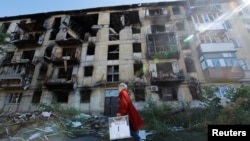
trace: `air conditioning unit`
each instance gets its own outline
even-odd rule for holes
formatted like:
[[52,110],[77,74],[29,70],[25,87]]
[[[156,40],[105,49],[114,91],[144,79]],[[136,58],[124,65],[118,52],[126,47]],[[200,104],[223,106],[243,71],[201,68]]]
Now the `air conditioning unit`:
[[150,91],[154,92],[152,91],[158,91],[158,86],[149,86]]

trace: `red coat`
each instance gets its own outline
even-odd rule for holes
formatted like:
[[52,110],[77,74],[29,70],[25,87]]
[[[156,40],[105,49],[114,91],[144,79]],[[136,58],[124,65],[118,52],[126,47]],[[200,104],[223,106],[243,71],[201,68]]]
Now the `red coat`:
[[122,115],[128,115],[130,123],[134,130],[137,131],[144,125],[144,123],[138,112],[135,108],[131,100],[127,90],[122,90],[119,94],[119,102],[118,113],[120,113]]

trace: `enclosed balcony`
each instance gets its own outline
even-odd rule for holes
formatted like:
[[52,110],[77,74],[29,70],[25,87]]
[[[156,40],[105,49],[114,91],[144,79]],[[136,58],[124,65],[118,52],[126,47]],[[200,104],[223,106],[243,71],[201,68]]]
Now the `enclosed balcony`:
[[178,58],[179,58],[179,52],[177,43],[175,34],[174,32],[170,32],[168,33],[162,33],[148,34],[147,37],[147,57],[150,59],[156,59],[154,58],[161,59]]
[[243,78],[244,78],[245,74],[244,76],[244,70],[239,66],[233,66],[235,67],[230,67],[214,68],[208,68],[203,71],[206,81],[211,82],[235,82]]

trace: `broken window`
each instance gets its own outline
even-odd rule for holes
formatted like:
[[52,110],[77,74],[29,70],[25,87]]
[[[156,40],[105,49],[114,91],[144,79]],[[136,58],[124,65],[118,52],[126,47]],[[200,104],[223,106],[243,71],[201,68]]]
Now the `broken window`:
[[107,69],[107,80],[108,82],[112,82],[119,81],[119,66],[117,65],[113,65],[115,66],[108,66]]
[[109,41],[119,40],[119,33],[116,33],[111,27],[109,30]]
[[132,27],[132,33],[134,34],[141,33],[141,23],[136,23],[138,24],[133,24]]
[[175,87],[166,87],[162,88],[160,96],[161,96],[161,100],[166,101],[170,101],[177,100],[177,88]]
[[23,51],[23,53],[21,59],[29,59],[27,60],[32,61],[35,53],[35,50],[29,50],[27,51]]
[[32,99],[32,103],[40,103],[41,95],[42,95],[42,91],[40,90],[36,90],[33,95]]
[[39,80],[43,80],[46,76],[47,71],[48,69],[47,64],[43,63],[40,68],[40,71],[37,79]]
[[184,26],[184,22],[177,22],[176,25],[178,31],[184,31],[185,30]]
[[151,25],[151,32],[154,33],[161,33],[166,31],[165,25]]
[[86,66],[84,69],[84,75],[85,77],[92,76],[93,72],[93,66]]
[[144,74],[143,69],[143,64],[134,64],[134,76],[139,77],[141,78]]
[[136,53],[140,53],[141,51],[141,43],[133,43],[133,52]]
[[135,88],[134,91],[135,101],[145,101],[145,90],[142,88]]
[[91,89],[85,89],[87,90],[82,90],[81,93],[81,98],[80,102],[83,103],[90,103],[91,91],[92,93]]
[[22,93],[11,93],[10,96],[9,103],[20,103],[22,97]]
[[94,55],[95,53],[95,44],[92,42],[91,41],[88,45],[87,51],[87,55]]
[[131,26],[131,25],[140,23],[139,14],[139,12],[137,11],[127,11],[123,12],[118,12],[110,13],[110,28],[112,28],[115,32],[113,33],[118,33],[119,35],[120,30],[121,30],[126,26]]
[[69,92],[67,91],[57,91],[56,93],[55,91],[55,96],[56,102],[61,103],[67,103],[68,101]]
[[93,24],[94,25],[98,25],[98,14],[92,14],[86,15],[88,14],[84,14],[80,15],[72,15],[70,18],[70,19],[69,23],[62,22],[66,25],[66,26],[78,36],[79,36],[79,38],[85,41],[87,41],[89,36],[96,36],[98,30],[92,29]]
[[61,79],[71,80],[73,68],[67,68],[67,70],[64,69],[66,68],[59,68],[58,78]]
[[180,11],[180,7],[179,6],[175,6],[171,8],[173,9],[172,10],[174,15],[180,15],[181,14]]
[[49,40],[55,40],[56,38],[56,36],[60,29],[61,21],[61,17],[56,18],[54,19],[53,28],[50,34]]
[[196,70],[193,59],[191,57],[190,55],[190,57],[186,57],[185,59],[185,63],[186,69],[188,73],[192,72],[196,72]]
[[64,56],[64,57],[68,56],[71,58],[69,59],[75,58],[76,48],[63,48],[62,56]]
[[3,26],[0,26],[0,33],[7,33],[7,29],[8,30],[11,23],[10,22],[6,22],[1,25]]
[[150,16],[156,16],[163,15],[163,10],[161,9],[149,9],[148,11]]
[[6,63],[11,62],[12,57],[13,59],[14,53],[15,52],[7,52],[3,60],[3,63]]
[[119,60],[119,45],[109,45],[108,48],[108,60]]

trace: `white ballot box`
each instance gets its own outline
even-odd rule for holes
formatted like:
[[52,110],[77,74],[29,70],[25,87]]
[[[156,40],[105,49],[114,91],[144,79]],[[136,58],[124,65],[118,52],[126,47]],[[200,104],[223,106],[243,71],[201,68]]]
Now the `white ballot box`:
[[129,138],[132,136],[130,135],[129,120],[127,114],[126,116],[112,117],[109,118],[109,130],[110,140],[121,139],[125,138]]

